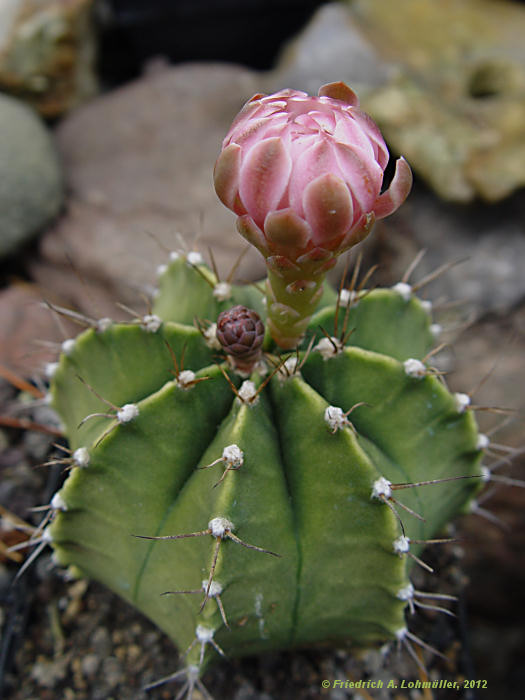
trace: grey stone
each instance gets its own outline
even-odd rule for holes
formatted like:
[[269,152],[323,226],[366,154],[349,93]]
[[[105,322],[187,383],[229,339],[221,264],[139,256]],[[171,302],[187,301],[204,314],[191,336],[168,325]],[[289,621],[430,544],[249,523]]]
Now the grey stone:
[[13,252],[16,248],[39,232],[59,212],[63,199],[62,177],[58,158],[50,134],[33,111],[20,102],[10,97],[0,94],[0,187],[0,257]]
[[[386,220],[383,227],[393,227],[383,239],[392,250],[389,271],[392,279],[400,277],[414,255],[423,248],[426,252],[413,277],[416,281],[442,265],[461,261],[429,285],[427,292],[429,298],[445,297],[448,301],[463,300],[470,312],[478,317],[488,313],[506,314],[525,298],[525,278],[523,271],[525,264],[525,198],[522,193],[517,193],[507,202],[496,205],[481,204],[464,206],[444,204],[431,192],[420,186],[416,186],[399,212],[392,220]],[[407,247],[406,234],[411,237],[411,244]]]
[[358,92],[362,89],[368,89],[385,84],[393,71],[392,67],[382,59],[365,37],[348,10],[342,3],[331,3],[318,10],[311,21],[301,33],[287,45],[281,56],[276,70],[266,76],[266,88],[270,92],[286,87],[302,90],[315,95],[321,85],[341,79]]

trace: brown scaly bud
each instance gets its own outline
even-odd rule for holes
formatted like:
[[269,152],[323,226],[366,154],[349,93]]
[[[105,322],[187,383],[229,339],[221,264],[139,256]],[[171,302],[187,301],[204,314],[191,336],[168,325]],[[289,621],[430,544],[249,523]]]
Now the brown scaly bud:
[[234,369],[243,374],[249,375],[261,356],[265,330],[263,322],[255,311],[241,305],[237,305],[221,313],[218,317],[216,335],[219,342],[232,361]]

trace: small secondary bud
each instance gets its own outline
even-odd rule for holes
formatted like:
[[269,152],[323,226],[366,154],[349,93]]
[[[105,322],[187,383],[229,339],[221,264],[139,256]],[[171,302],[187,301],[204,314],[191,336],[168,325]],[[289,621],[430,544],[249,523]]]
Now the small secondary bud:
[[241,305],[237,305],[221,313],[218,318],[216,332],[217,338],[224,350],[231,358],[235,368],[243,373],[248,375],[252,371],[254,366],[260,359],[264,337],[264,325],[259,316],[256,312]]

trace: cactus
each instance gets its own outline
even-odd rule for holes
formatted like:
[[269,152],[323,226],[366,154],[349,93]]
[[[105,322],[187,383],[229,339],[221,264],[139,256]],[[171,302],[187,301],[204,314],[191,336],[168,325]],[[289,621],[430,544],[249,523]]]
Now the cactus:
[[[421,361],[433,346],[430,315],[424,303],[396,288],[342,295],[325,292],[324,305],[314,314],[300,350],[280,354],[267,338],[265,360],[244,380],[218,354],[204,319],[214,320],[230,304],[249,300],[265,314],[256,289],[232,286],[230,301],[218,301],[212,292],[217,281],[204,264],[192,265],[181,255],[164,270],[152,314],[140,323],[116,324],[85,330],[62,356],[52,382],[53,404],[64,422],[71,448],[70,473],[55,502],[56,513],[48,532],[59,563],[104,583],[155,621],[187,655],[188,663],[201,671],[221,653],[232,656],[327,641],[363,645],[381,643],[403,633],[410,571],[424,544],[470,501],[477,489],[480,479],[444,480],[457,476],[479,476],[481,451],[474,416]],[[396,490],[394,486],[431,480],[442,483]],[[331,333],[312,346],[320,326]],[[401,514],[404,505],[426,519]],[[177,537],[177,541],[150,541],[149,537]],[[191,323],[198,316],[200,330]]]
[[[53,546],[57,561],[77,575],[99,580],[139,609],[169,635],[186,658],[185,680],[190,692],[207,666],[222,655],[235,656],[321,643],[367,646],[398,639],[413,653],[404,613],[415,605],[410,576],[413,565],[428,568],[422,551],[454,516],[468,508],[484,479],[480,462],[487,441],[479,434],[467,394],[452,394],[429,362],[434,344],[430,303],[419,300],[406,280],[389,289],[366,289],[366,281],[349,289],[322,289],[321,276],[339,253],[368,233],[369,215],[361,212],[323,260],[319,240],[297,243],[303,224],[289,211],[272,229],[281,262],[269,266],[272,281],[267,290],[271,332],[264,335],[265,301],[258,286],[240,286],[220,281],[197,253],[174,254],[159,272],[159,289],[150,313],[129,323],[95,322],[74,340],[66,341],[51,382],[51,396],[69,441],[68,478],[51,503],[53,518],[42,538]],[[300,294],[311,287],[292,284],[277,293],[286,295],[287,312],[280,315],[274,292],[301,254],[309,258],[295,266],[314,277],[315,309],[307,290],[307,312]],[[371,201],[381,216],[399,204],[410,184],[405,163],[389,193],[372,192]],[[338,84],[322,91],[320,100],[350,101],[354,110],[356,97]],[[327,182],[336,189],[342,208],[349,207],[337,179],[322,175],[315,196],[323,200]],[[219,161],[215,180],[224,193],[233,180],[229,162]],[[291,310],[296,296],[302,313],[299,327]],[[322,206],[311,201],[317,222],[323,222]],[[246,226],[246,215],[236,195],[234,205]],[[339,204],[329,197],[330,216]]]

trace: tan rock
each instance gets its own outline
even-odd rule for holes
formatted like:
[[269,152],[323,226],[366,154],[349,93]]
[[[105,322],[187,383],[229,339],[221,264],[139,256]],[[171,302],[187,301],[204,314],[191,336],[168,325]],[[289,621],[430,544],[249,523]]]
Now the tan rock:
[[70,0],[63,2],[56,0],[5,0],[0,5],[0,88],[30,103],[45,117],[57,117],[94,94],[98,88],[94,71],[95,41],[91,18],[93,0]]

